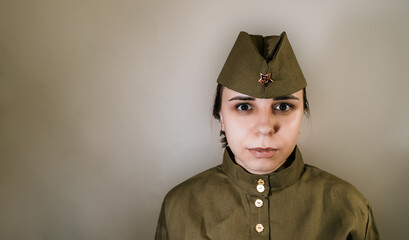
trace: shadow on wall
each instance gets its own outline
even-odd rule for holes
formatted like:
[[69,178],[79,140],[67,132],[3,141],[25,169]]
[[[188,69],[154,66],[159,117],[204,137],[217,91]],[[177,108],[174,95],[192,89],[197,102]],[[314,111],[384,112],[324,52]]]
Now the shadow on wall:
[[323,78],[314,84],[319,87],[310,96],[321,104],[314,105],[313,125],[318,126],[314,129],[317,146],[311,153],[310,159],[323,159],[313,164],[327,170],[352,183],[368,198],[374,209],[375,219],[382,237],[386,239],[402,239],[409,236],[409,230],[405,225],[409,220],[409,211],[405,204],[409,201],[409,177],[406,172],[409,167],[408,156],[409,128],[407,124],[409,120],[408,98],[409,80],[407,82],[409,58],[409,29],[403,24],[406,13],[400,9],[390,10],[383,10],[378,12],[357,13],[341,20],[329,35],[323,47],[325,53],[316,59],[317,69],[322,64],[330,67],[318,70]]

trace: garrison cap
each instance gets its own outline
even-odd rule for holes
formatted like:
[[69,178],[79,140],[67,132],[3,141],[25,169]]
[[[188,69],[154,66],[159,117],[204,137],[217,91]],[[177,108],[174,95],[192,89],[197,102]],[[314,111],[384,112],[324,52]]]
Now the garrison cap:
[[291,94],[305,88],[307,84],[285,32],[278,36],[270,36],[252,35],[241,31],[236,41],[217,80],[218,83],[232,90],[257,98],[272,98]]

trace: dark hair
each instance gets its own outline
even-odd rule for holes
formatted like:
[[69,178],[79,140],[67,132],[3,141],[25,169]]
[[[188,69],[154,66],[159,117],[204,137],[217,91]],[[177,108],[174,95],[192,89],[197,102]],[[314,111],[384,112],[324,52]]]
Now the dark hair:
[[[213,109],[212,113],[214,118],[220,121],[220,115],[219,113],[221,109],[222,98],[222,94],[224,86],[219,84],[218,84],[216,88],[214,99]],[[306,88],[303,88],[303,106],[304,114],[308,117],[310,116],[310,112],[309,105],[307,98]],[[227,147],[227,140],[225,136],[225,132],[221,130],[220,131],[220,136],[222,136],[221,142],[223,147]]]

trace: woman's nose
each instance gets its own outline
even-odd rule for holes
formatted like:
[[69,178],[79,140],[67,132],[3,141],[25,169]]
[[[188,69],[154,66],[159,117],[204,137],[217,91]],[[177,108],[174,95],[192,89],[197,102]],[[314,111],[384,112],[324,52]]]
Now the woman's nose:
[[269,111],[263,111],[259,114],[256,128],[257,130],[257,134],[262,135],[271,135],[278,131],[278,127],[279,128],[277,120],[273,113],[272,113],[270,109]]

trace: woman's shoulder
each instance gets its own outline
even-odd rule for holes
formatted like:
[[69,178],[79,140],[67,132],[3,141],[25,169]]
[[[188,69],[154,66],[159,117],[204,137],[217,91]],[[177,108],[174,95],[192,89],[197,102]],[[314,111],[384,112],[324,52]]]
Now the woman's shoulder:
[[318,191],[322,193],[324,197],[332,201],[337,201],[346,203],[348,202],[362,205],[362,207],[366,207],[369,204],[368,201],[360,191],[353,185],[347,181],[333,174],[314,166],[307,164],[305,164],[304,172],[301,179],[301,183],[311,186],[314,191]]
[[221,169],[221,165],[213,167],[195,175],[182,182],[174,187],[167,193],[165,197],[165,201],[171,201],[177,198],[178,200],[185,199],[190,199],[193,197],[199,197],[199,196],[207,193],[209,189],[214,189],[227,184],[228,180],[226,176]]

